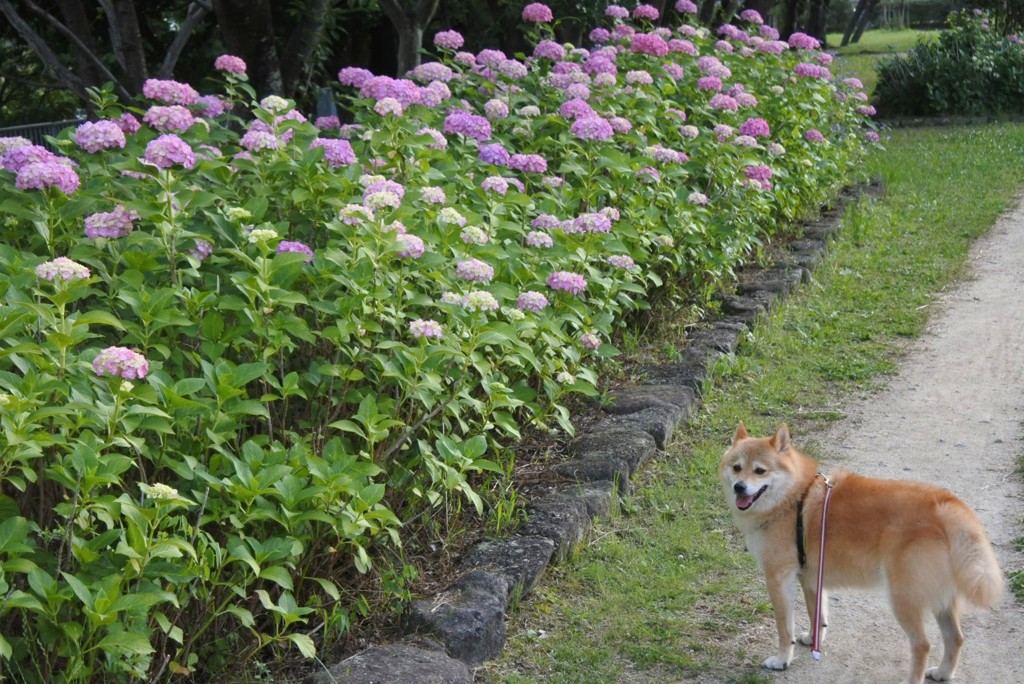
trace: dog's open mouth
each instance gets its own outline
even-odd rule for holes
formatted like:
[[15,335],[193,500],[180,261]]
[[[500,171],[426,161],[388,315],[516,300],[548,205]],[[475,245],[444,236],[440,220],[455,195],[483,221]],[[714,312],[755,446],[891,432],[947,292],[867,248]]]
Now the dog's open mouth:
[[740,511],[749,509],[756,500],[767,490],[768,486],[766,483],[753,495],[741,495],[737,494],[736,499],[736,506]]

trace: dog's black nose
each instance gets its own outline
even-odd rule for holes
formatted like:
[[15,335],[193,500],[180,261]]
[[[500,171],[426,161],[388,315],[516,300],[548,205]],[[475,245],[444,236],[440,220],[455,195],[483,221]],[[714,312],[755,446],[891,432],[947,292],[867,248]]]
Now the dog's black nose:
[[734,484],[733,490],[737,494],[744,494],[746,491],[746,487],[745,483],[741,481]]

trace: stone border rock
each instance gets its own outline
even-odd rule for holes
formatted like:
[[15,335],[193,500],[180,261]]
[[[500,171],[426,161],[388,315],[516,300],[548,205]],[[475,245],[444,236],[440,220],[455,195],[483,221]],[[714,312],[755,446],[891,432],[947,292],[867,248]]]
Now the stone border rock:
[[397,643],[374,646],[302,681],[306,684],[472,684],[474,667],[501,654],[506,638],[506,611],[538,583],[549,564],[564,561],[597,519],[607,518],[630,488],[631,477],[642,464],[667,447],[676,428],[695,415],[711,366],[721,356],[735,352],[741,335],[809,277],[838,233],[846,206],[862,195],[879,196],[884,192],[879,180],[843,190],[828,210],[804,224],[801,237],[789,243],[785,257],[765,268],[744,269],[733,293],[718,295],[722,316],[708,320],[687,336],[678,362],[639,367],[648,384],[613,389],[610,403],[601,409],[607,415],[569,446],[570,459],[549,466],[552,480],[570,482],[528,503],[526,524],[506,539],[478,542],[460,563],[460,576],[444,590],[431,597],[413,601],[404,614]]

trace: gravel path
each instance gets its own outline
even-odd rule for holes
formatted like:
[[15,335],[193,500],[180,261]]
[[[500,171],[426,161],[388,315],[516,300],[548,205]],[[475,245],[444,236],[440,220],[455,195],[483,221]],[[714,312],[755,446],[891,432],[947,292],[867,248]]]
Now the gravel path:
[[[975,243],[971,259],[971,278],[939,297],[927,332],[912,344],[897,376],[882,393],[852,398],[844,418],[826,431],[807,436],[794,435],[795,444],[817,441],[822,453],[831,455],[823,470],[841,466],[872,477],[925,480],[950,489],[977,511],[991,537],[1005,573],[1024,572],[1024,555],[1014,550],[1014,540],[1024,535],[1021,477],[1017,465],[1024,449],[1024,259],[1024,204],[1022,200],[1015,210],[1001,218],[987,236]],[[829,635],[821,662],[812,661],[807,648],[800,648],[790,670],[771,677],[776,684],[830,683],[894,684],[906,676],[909,660],[909,645],[881,594],[843,591],[832,595]],[[967,638],[956,680],[962,683],[1021,682],[1024,658],[1024,607],[1008,593],[998,611],[969,610],[962,625]],[[941,655],[941,640],[933,621],[929,636],[933,646],[929,665],[937,665]],[[775,627],[769,623],[757,630],[766,654],[770,651]],[[807,627],[802,605],[797,611],[801,631]]]

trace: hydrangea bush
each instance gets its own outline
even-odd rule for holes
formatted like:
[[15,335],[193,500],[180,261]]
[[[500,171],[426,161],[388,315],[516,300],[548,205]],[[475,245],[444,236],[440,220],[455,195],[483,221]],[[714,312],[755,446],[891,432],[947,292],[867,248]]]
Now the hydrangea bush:
[[[658,10],[613,6],[585,49],[552,41],[550,9],[532,2],[522,14],[536,47],[532,56],[461,52],[462,36],[444,30],[433,41],[441,57],[398,79],[347,67],[338,75],[353,123],[327,117],[311,123],[282,97],[255,100],[238,57],[217,58],[224,91],[208,96],[176,81],[148,81],[143,102],[127,107],[98,92],[103,119],[63,133],[52,151],[15,139],[1,139],[0,230],[2,483],[0,537],[0,657],[14,677],[35,682],[112,681],[215,673],[263,649],[295,648],[312,657],[318,640],[334,638],[368,607],[351,573],[368,573],[380,548],[400,549],[403,523],[466,503],[483,511],[473,474],[506,472],[504,450],[527,425],[572,430],[563,401],[569,392],[594,393],[596,363],[613,352],[612,331],[658,287],[697,297],[725,279],[754,247],[836,193],[874,135],[859,82],[835,77],[814,39],[798,34],[785,43],[755,15],[712,32],[689,23],[692,4],[682,1],[678,29],[652,28]],[[400,594],[409,572],[382,573],[384,591]]]

